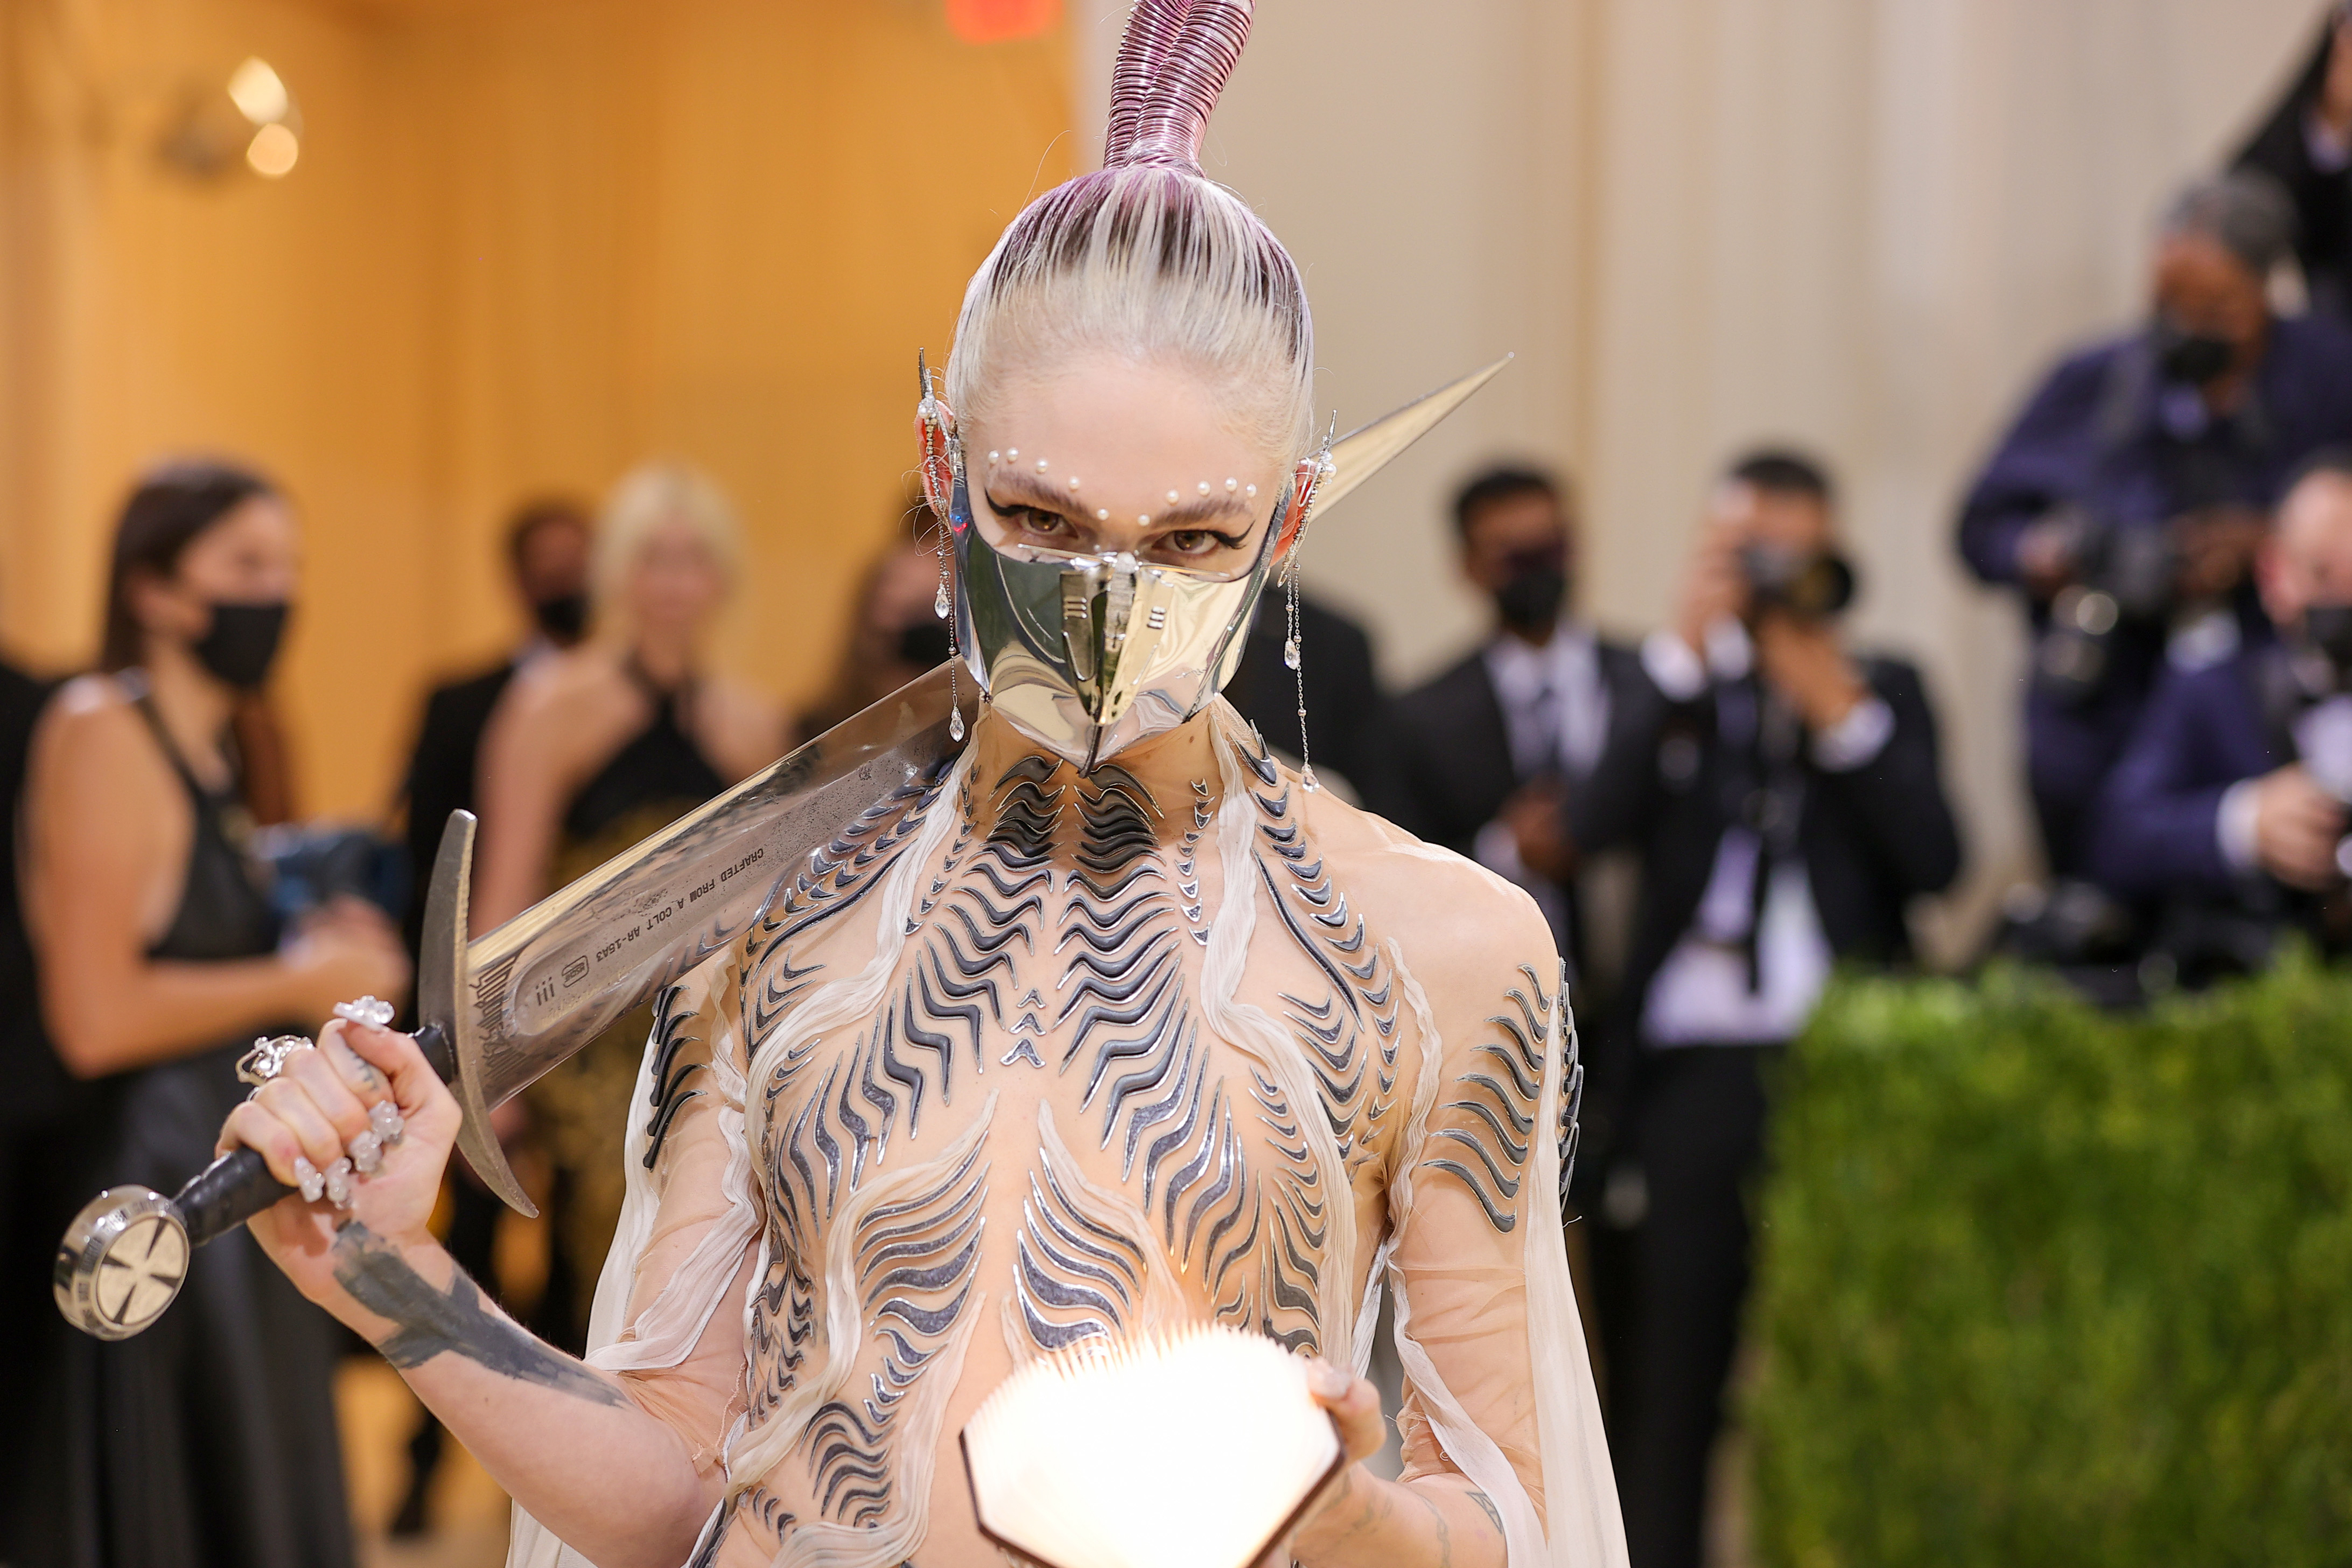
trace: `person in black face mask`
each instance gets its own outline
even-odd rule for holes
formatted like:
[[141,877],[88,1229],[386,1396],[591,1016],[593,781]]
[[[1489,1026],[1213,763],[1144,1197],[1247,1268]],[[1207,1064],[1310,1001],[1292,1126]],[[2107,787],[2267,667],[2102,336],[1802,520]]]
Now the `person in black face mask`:
[[2264,545],[2256,568],[2263,601],[2281,636],[2202,670],[2167,672],[2100,800],[2094,865],[2103,884],[2155,910],[2158,945],[2174,975],[2189,982],[2260,965],[2280,927],[2303,925],[2335,952],[2352,948],[2352,902],[2346,899],[2347,807],[2352,807],[2352,447],[2335,446],[2308,459],[2281,504],[2275,533]]
[[[210,1122],[246,1098],[236,1063],[254,1041],[364,994],[400,998],[410,969],[388,919],[359,900],[338,901],[285,930],[253,856],[230,716],[272,670],[299,580],[300,537],[289,505],[259,476],[215,464],[157,472],[139,486],[121,516],[109,578],[101,672],[67,684],[35,731],[21,819],[25,904],[50,1042],[65,1071],[91,1082],[85,1103],[54,1129],[47,1174],[64,1208],[116,1178],[173,1191],[215,1156]],[[289,1287],[242,1230],[194,1255],[185,1289],[196,1309],[163,1337],[102,1345],[48,1322],[49,1343],[12,1344],[8,1356],[44,1382],[8,1406],[7,1420],[43,1437],[26,1465],[0,1479],[14,1499],[0,1513],[0,1561],[74,1562],[101,1528],[109,1560],[187,1565],[230,1561],[294,1568],[350,1563],[352,1551],[330,1386],[340,1331]]]
[[1579,858],[1565,831],[1563,805],[1598,758],[1608,730],[1612,690],[1638,675],[1633,650],[1606,640],[1570,612],[1579,541],[1574,508],[1561,482],[1538,469],[1498,465],[1472,477],[1456,496],[1454,517],[1462,574],[1493,607],[1493,631],[1483,646],[1393,706],[1388,737],[1394,758],[1383,771],[1390,794],[1374,803],[1386,816],[1422,837],[1469,855],[1526,888],[1543,908],[1580,983],[1590,984],[1595,956],[1580,915]]
[[2297,462],[2352,432],[2352,329],[2325,317],[2276,318],[2268,308],[2268,277],[2288,253],[2294,220],[2285,195],[2263,174],[2243,171],[2190,184],[2168,208],[2154,247],[2150,317],[2139,329],[2070,356],[2037,391],[1972,486],[1958,528],[1960,551],[1981,580],[2020,589],[2032,622],[2033,668],[2026,707],[2028,774],[2051,869],[2063,879],[2087,874],[2092,807],[2163,664],[2208,664],[2270,634],[2248,572],[2269,512]]
[[[581,642],[588,628],[590,565],[593,540],[590,507],[572,497],[538,497],[517,507],[507,526],[504,544],[509,582],[527,631],[510,653],[487,668],[433,687],[425,698],[402,791],[406,803],[406,846],[414,890],[404,934],[413,958],[421,936],[422,900],[442,832],[453,810],[477,810],[477,781],[482,736],[498,703],[519,673]],[[448,1245],[474,1278],[493,1279],[492,1251],[500,1202],[467,1174],[449,1182],[452,1218]],[[390,1523],[394,1535],[412,1535],[425,1528],[427,1498],[442,1451],[442,1427],[429,1414],[423,1416],[409,1448],[412,1465],[409,1489]]]

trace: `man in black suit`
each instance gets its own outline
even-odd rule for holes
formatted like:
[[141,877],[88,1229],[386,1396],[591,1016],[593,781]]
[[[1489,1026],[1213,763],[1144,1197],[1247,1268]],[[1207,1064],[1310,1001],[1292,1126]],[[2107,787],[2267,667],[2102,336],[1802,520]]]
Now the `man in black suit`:
[[415,892],[407,935],[414,953],[421,920],[421,904],[440,839],[451,810],[475,808],[479,743],[491,713],[516,673],[535,657],[578,643],[586,628],[592,528],[588,509],[568,499],[547,498],[520,507],[509,524],[506,553],[511,585],[532,630],[522,646],[488,668],[434,688],[426,698],[404,788],[407,807],[407,835]]
[[1605,754],[1569,806],[1572,839],[1588,852],[1629,843],[1642,854],[1642,890],[1610,1050],[1593,1064],[1589,1102],[1618,1108],[1594,1243],[1609,1381],[1612,1448],[1634,1568],[1696,1568],[1706,1483],[1748,1272],[1748,1226],[1742,1200],[1764,1145],[1766,1067],[1803,1028],[1834,962],[1887,963],[1907,955],[1906,901],[1948,885],[1960,864],[1957,831],[1939,783],[1935,723],[1916,669],[1901,661],[1849,654],[1832,619],[1852,592],[1853,576],[1833,551],[1832,487],[1819,466],[1791,453],[1760,452],[1735,465],[1717,491],[1690,567],[1677,623],[1643,643],[1639,682],[1617,693]]
[[[588,508],[566,498],[545,498],[520,507],[508,526],[506,552],[510,583],[533,630],[521,646],[494,666],[433,689],[427,696],[404,789],[407,808],[407,840],[414,890],[405,930],[412,956],[420,943],[424,897],[443,830],[452,810],[475,809],[479,742],[493,711],[515,674],[531,661],[578,643],[586,631],[593,531]],[[474,1278],[489,1279],[499,1200],[462,1174],[449,1183],[453,1211],[446,1245]],[[411,1487],[392,1523],[393,1534],[414,1534],[424,1529],[429,1482],[441,1453],[441,1427],[427,1412],[411,1443]]]
[[1462,573],[1495,606],[1495,630],[1482,647],[1392,706],[1387,739],[1392,758],[1372,803],[1410,832],[1473,858],[1527,889],[1545,911],[1580,981],[1588,957],[1574,883],[1580,861],[1564,829],[1563,806],[1600,758],[1609,728],[1612,688],[1633,678],[1633,651],[1604,640],[1570,612],[1578,554],[1577,526],[1568,492],[1553,476],[1528,467],[1496,466],[1476,475],[1459,490],[1454,510]]

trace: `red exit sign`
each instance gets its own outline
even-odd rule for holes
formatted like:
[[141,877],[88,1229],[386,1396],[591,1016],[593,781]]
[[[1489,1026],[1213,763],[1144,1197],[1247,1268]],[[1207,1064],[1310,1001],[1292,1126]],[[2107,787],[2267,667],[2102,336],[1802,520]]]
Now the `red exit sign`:
[[1033,37],[1051,31],[1060,22],[1061,0],[946,0],[946,13],[950,28],[964,41],[975,43],[997,42]]

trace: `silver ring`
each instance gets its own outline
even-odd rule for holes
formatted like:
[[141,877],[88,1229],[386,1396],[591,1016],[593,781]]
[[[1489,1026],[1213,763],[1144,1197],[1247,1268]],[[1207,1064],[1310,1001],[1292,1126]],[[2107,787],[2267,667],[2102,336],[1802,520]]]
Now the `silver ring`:
[[257,1038],[253,1047],[239,1059],[236,1070],[238,1080],[257,1088],[278,1076],[288,1059],[298,1050],[313,1047],[314,1042],[308,1038],[295,1035]]

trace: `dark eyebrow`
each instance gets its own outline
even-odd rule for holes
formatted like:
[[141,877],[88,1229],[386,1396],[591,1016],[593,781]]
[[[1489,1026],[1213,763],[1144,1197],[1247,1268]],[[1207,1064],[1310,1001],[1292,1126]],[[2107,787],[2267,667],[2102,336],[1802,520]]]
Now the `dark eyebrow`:
[[[1023,471],[1000,472],[986,488],[992,505],[1000,490],[1008,493],[1014,503],[1091,517],[1095,508],[1085,506],[1080,495],[1053,486]],[[1191,498],[1164,511],[1150,513],[1154,527],[1200,528],[1213,520],[1240,516],[1254,525],[1257,515],[1252,499],[1233,494]]]

